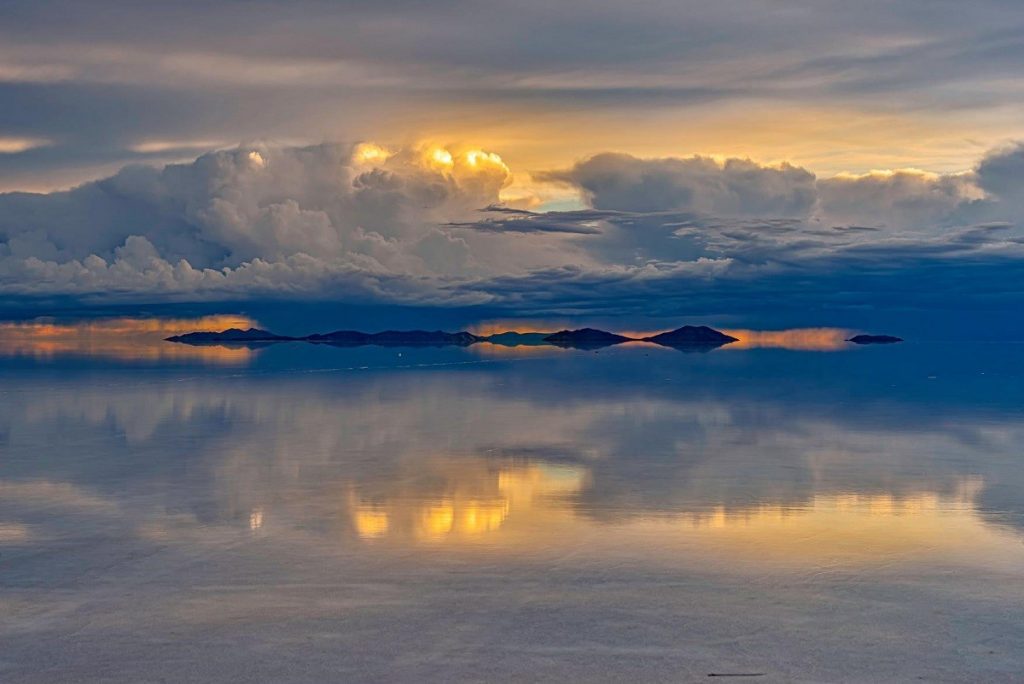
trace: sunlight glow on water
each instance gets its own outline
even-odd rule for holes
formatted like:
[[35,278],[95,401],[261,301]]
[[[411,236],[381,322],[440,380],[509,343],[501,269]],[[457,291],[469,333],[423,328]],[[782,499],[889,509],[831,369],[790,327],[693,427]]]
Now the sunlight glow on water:
[[773,330],[723,330],[726,334],[738,338],[737,342],[727,345],[723,348],[733,350],[755,348],[776,348],[805,351],[837,351],[850,348],[846,340],[853,334],[850,330],[838,328],[805,328],[803,329]]
[[218,345],[195,346],[167,343],[165,337],[200,330],[219,330],[256,327],[256,322],[244,316],[230,315],[216,315],[186,319],[148,318],[116,318],[63,322],[46,321],[0,322],[0,356],[25,356],[40,359],[75,357],[107,359],[125,362],[188,361],[198,361],[215,364],[238,365],[248,363],[254,352],[249,348]]

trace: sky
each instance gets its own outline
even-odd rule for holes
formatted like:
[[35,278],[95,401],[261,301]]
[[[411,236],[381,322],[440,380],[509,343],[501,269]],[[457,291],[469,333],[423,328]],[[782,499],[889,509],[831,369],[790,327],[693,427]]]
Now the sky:
[[812,325],[863,312],[1015,312],[1021,303],[1024,200],[1024,9],[1018,1],[668,1],[466,2],[462,0],[177,2],[0,0],[0,307],[45,308],[58,300],[83,306],[224,301],[332,301],[354,306],[477,308],[523,316],[607,315],[781,317]]

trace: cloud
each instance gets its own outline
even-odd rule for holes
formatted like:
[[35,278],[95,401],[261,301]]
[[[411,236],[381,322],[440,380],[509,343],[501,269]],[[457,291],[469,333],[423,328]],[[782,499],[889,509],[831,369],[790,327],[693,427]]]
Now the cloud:
[[485,305],[518,313],[642,312],[655,315],[796,311],[871,307],[935,309],[1020,306],[1024,258],[1019,146],[995,151],[965,173],[944,175],[899,171],[819,179],[803,168],[697,157],[647,160],[622,155],[602,154],[549,177],[578,185],[593,206],[569,211],[538,212],[500,206],[498,193],[511,181],[512,173],[497,154],[459,147],[322,144],[308,147],[247,146],[205,154],[192,162],[155,167],[130,166],[107,178],[61,192],[0,194],[0,297],[67,295],[98,301],[122,298],[147,301],[282,298],[457,306]]
[[845,174],[818,181],[818,211],[822,219],[833,223],[869,225],[925,231],[995,221],[1019,224],[1024,220],[1024,144],[1015,144],[989,152],[970,171],[948,174],[937,174],[914,170],[878,171],[860,175]]
[[974,176],[979,187],[986,193],[990,199],[987,216],[990,220],[1021,221],[1024,216],[1024,143],[1018,143],[994,151],[981,160],[974,171]]
[[569,170],[544,174],[542,179],[569,183],[583,190],[589,204],[597,209],[629,211],[654,211],[687,210],[712,214],[743,215],[803,216],[811,210],[815,198],[814,175],[804,169],[787,164],[769,168],[746,159],[727,159],[723,163],[707,157],[641,159],[625,154],[603,153],[578,163]]
[[6,137],[0,136],[0,154],[16,154],[30,150],[35,148],[44,147],[50,144],[49,140],[37,138],[17,137]]
[[511,177],[499,158],[459,153],[440,166],[430,159],[431,150],[406,149],[370,165],[353,158],[351,146],[328,144],[303,148],[246,147],[206,154],[189,164],[174,164],[159,168],[131,166],[110,177],[63,192],[40,195],[17,193],[0,196],[0,271],[6,291],[130,289],[183,291],[222,287],[302,288],[309,277],[343,277],[359,271],[369,278],[457,274],[470,267],[471,258],[466,242],[435,227],[449,219],[472,215],[478,207],[497,201],[499,190]]
[[974,199],[979,199],[981,194],[974,185],[971,174],[942,175],[908,170],[899,170],[892,172],[875,172],[859,175],[842,175],[817,181],[818,210],[822,219],[832,224],[925,229],[945,224]]
[[589,205],[599,210],[640,213],[687,211],[710,216],[808,219],[829,227],[927,230],[987,221],[1017,221],[1024,212],[1024,145],[1015,145],[987,154],[974,169],[962,173],[936,174],[909,168],[820,178],[808,170],[788,164],[768,166],[747,159],[731,158],[720,161],[707,157],[643,159],[625,154],[602,153],[579,162],[569,169],[539,175],[540,179],[567,184],[579,190]]
[[504,207],[499,205],[492,205],[482,210],[487,216],[476,221],[452,222],[449,226],[493,233],[559,233],[579,235],[595,235],[601,232],[594,224],[601,218],[613,215],[607,212],[549,212],[541,213]]
[[787,0],[780,6],[733,0],[718,2],[638,0],[625,8],[620,2],[567,0],[556,9],[544,2],[486,3],[468,13],[452,0],[381,5],[358,0],[240,3],[219,1],[180,4],[172,9],[123,0],[68,1],[7,0],[0,32],[0,137],[51,139],[50,148],[0,157],[0,188],[57,187],[153,154],[168,162],[162,143],[257,139],[318,140],[339,135],[398,139],[429,134],[467,136],[485,129],[495,134],[485,141],[534,139],[547,156],[529,168],[560,165],[589,150],[728,149],[773,158],[798,156],[818,171],[911,165],[945,169],[965,165],[977,148],[966,138],[990,145],[1020,132],[1014,113],[1024,101],[1015,80],[1024,67],[1019,7],[1005,0],[977,0],[966,13],[959,4],[908,0],[898,3],[844,3]]

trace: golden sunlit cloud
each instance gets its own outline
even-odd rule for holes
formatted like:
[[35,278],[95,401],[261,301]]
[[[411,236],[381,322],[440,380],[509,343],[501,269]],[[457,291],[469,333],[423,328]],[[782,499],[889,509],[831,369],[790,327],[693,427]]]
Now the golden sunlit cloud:
[[508,167],[497,153],[490,153],[480,150],[471,150],[466,153],[465,157],[468,164],[473,167],[483,164],[490,164],[498,166],[507,171]]
[[433,148],[428,153],[428,161],[434,165],[442,167],[449,168],[454,165],[454,160],[452,154],[447,150],[443,148]]
[[391,151],[384,147],[371,142],[364,142],[356,146],[353,153],[353,159],[356,163],[363,164],[367,164],[382,163],[388,160],[393,154]]

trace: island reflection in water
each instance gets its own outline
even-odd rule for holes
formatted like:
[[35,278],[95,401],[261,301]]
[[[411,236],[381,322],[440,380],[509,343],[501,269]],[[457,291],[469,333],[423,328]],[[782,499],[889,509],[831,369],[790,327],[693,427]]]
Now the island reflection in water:
[[[245,366],[251,364],[256,354],[272,344],[175,344],[167,342],[165,338],[197,331],[219,331],[235,328],[245,329],[259,327],[258,321],[243,315],[218,314],[192,318],[124,317],[61,321],[46,319],[0,323],[0,357],[27,357],[42,359],[77,357],[152,364],[160,362],[200,362],[206,364]],[[736,350],[758,348],[777,348],[807,351],[839,351],[850,347],[846,340],[852,331],[839,328],[807,328],[782,330],[731,330],[726,332],[737,338],[738,342],[718,347],[695,347],[688,350],[709,352],[715,349]],[[478,342],[470,348],[480,356],[534,356],[569,350],[564,347],[541,343],[516,343]],[[474,334],[484,335],[507,331],[534,332],[534,328],[515,322],[494,322],[473,326]],[[634,347],[665,352],[666,347],[645,342],[630,342]],[[637,338],[664,331],[628,332]],[[567,323],[545,323],[549,332]]]
[[[239,654],[272,646],[278,657],[310,657],[328,673],[377,679],[471,677],[486,659],[498,678],[562,676],[612,680],[646,666],[655,680],[704,675],[725,665],[791,679],[834,680],[854,670],[874,678],[961,674],[1007,682],[1021,664],[1024,582],[1021,367],[1010,350],[965,354],[951,347],[866,349],[828,355],[755,348],[740,354],[647,354],[637,347],[488,362],[465,350],[317,350],[325,365],[294,371],[311,352],[283,344],[255,355],[252,372],[169,373],[118,384],[117,369],[71,373],[56,384],[32,368],[9,372],[0,399],[0,598],[17,681],[29,681],[40,628],[48,638],[91,645],[99,660],[121,657],[102,643],[131,644],[122,679],[159,669],[169,642],[200,656],[228,637]],[[829,629],[837,606],[845,612],[842,632]],[[76,668],[93,666],[84,652],[67,656]],[[36,681],[61,679],[60,661]],[[455,646],[451,629],[470,639]],[[865,648],[879,657],[865,666]]]

